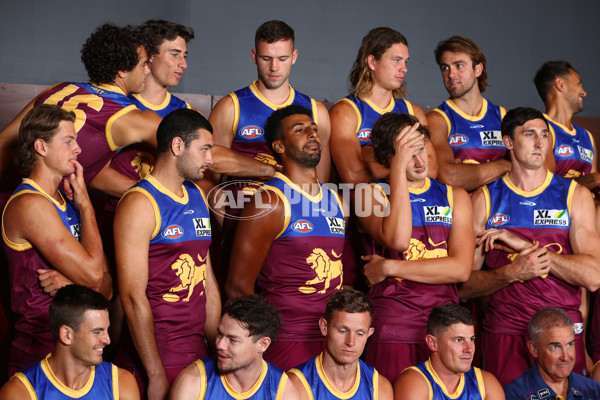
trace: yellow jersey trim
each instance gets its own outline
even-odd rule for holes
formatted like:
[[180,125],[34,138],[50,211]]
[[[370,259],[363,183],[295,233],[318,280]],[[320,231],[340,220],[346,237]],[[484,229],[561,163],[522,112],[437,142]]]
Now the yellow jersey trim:
[[482,399],[485,399],[486,397],[485,385],[484,382],[481,370],[479,368],[475,367],[474,366],[474,370],[476,377],[480,394]]
[[207,378],[206,369],[202,360],[196,360],[195,363],[198,369],[198,370],[200,377],[200,389],[199,400],[204,400],[206,395],[207,387]]
[[249,87],[253,94],[262,102],[267,106],[275,110],[286,107],[292,104],[295,98],[295,90],[288,84],[289,89],[290,91],[289,95],[287,99],[283,104],[277,105],[268,100],[258,89],[257,85],[257,81],[253,81]]
[[358,108],[354,102],[347,98],[343,98],[338,102],[347,102],[354,110],[356,114],[357,118],[357,124],[355,132],[357,135],[362,124],[362,116]]
[[480,111],[478,115],[471,116],[462,111],[451,99],[446,100],[446,104],[458,114],[463,118],[470,121],[478,121],[485,117],[488,107],[488,103],[486,99],[482,97],[482,106]]
[[85,385],[79,390],[74,390],[70,388],[65,385],[57,378],[52,370],[47,360],[51,357],[51,353],[42,360],[40,364],[43,371],[47,378],[55,387],[59,391],[69,397],[74,398],[80,398],[88,394],[92,387],[94,382],[95,374],[95,366],[91,366],[90,369],[91,369],[89,378]]
[[391,112],[395,106],[395,100],[392,96],[389,103],[385,108],[381,108],[376,105],[368,99],[364,98],[361,98],[361,100],[368,104],[374,110],[380,114],[384,115],[383,114]]
[[439,377],[433,368],[430,359],[425,362],[425,366],[433,378],[436,383],[443,391],[445,395],[452,399],[458,398],[462,393],[464,389],[465,381],[464,373],[461,373],[459,383],[454,393],[449,393],[444,383]]
[[114,142],[112,134],[112,126],[117,119],[126,114],[130,112],[135,110],[140,111],[135,105],[132,104],[120,110],[109,118],[106,125],[105,130],[105,136],[109,147],[113,152],[123,147],[119,146]]
[[453,192],[453,187],[449,185],[446,185],[447,189],[447,197],[449,204],[449,206],[452,212],[454,211],[453,208],[453,199],[454,201]]
[[487,185],[485,185],[481,187],[484,196],[485,202],[485,216],[486,214],[485,222],[486,220],[487,222],[490,217],[491,211],[491,199],[489,191]]
[[352,387],[349,391],[345,392],[340,391],[331,383],[326,374],[323,368],[322,364],[323,352],[315,359],[316,370],[322,382],[332,394],[336,397],[340,399],[349,399],[353,397],[356,393],[359,387],[360,381],[360,365],[357,361],[357,367],[354,385]]
[[232,128],[232,140],[235,136],[236,132],[238,128],[240,116],[240,109],[239,98],[238,98],[236,93],[232,91],[229,95],[233,102],[234,106],[234,118]]
[[572,199],[574,194],[575,188],[576,190],[577,182],[574,180],[573,179],[570,183],[568,192],[567,203],[567,208],[570,215],[571,213],[571,209]]
[[273,176],[282,180],[291,187],[312,202],[317,203],[321,201],[323,196],[322,189],[321,185],[317,182],[319,189],[319,193],[313,196],[306,192],[302,190],[299,186],[294,183],[286,176],[281,173],[277,172]]
[[409,193],[410,193],[418,195],[423,193],[427,191],[431,186],[431,182],[429,177],[426,177],[423,184],[424,185],[419,188],[413,188],[409,187]]
[[256,191],[265,190],[269,190],[275,193],[281,200],[284,206],[284,222],[281,231],[277,234],[276,239],[280,237],[285,231],[289,225],[291,217],[291,207],[289,201],[280,189],[276,187],[268,185],[263,185]]
[[312,390],[305,377],[302,372],[295,368],[293,368],[288,372],[294,374],[300,381],[305,390],[306,393],[309,400],[314,400],[314,396],[313,395]]
[[160,230],[161,223],[162,223],[159,206],[156,201],[153,197],[146,189],[136,186],[129,189],[123,196],[121,200],[128,194],[133,192],[137,192],[145,196],[150,202],[152,206],[154,212],[155,222],[155,226],[151,236],[151,240],[155,238],[158,234]]
[[404,370],[410,369],[415,371],[421,375],[425,381],[429,389],[429,400],[433,400],[433,389],[429,380],[421,370],[415,366],[412,366],[407,368]]
[[281,400],[283,399],[283,395],[286,384],[288,381],[288,377],[286,373],[284,371],[281,376],[278,386],[275,400]]
[[170,102],[172,97],[171,93],[167,91],[167,93],[164,99],[161,103],[157,104],[155,104],[151,103],[142,97],[141,94],[133,94],[134,99],[135,98],[146,107],[151,110],[155,111],[159,111],[165,108]]
[[262,370],[260,375],[256,383],[248,391],[244,392],[238,392],[231,386],[227,380],[226,375],[221,375],[220,377],[223,385],[227,393],[236,399],[240,400],[247,399],[251,397],[259,390],[262,385],[268,371],[268,367],[266,362],[262,359]]
[[551,182],[553,175],[550,171],[546,170],[546,177],[543,183],[537,188],[532,191],[527,192],[520,189],[515,185],[512,182],[509,177],[509,173],[506,173],[502,178],[505,184],[512,190],[516,193],[524,197],[533,197],[543,192]]
[[112,384],[113,394],[114,400],[119,400],[119,394],[118,373],[118,368],[116,365],[112,364],[112,371],[111,369],[112,375]]
[[38,400],[37,394],[36,393],[32,385],[28,379],[23,373],[19,372],[17,372],[13,377],[19,380],[25,387],[30,396],[31,400]]

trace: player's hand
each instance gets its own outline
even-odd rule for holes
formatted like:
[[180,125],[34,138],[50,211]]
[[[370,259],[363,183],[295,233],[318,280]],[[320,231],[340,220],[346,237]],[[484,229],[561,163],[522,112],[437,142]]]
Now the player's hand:
[[170,387],[168,380],[164,374],[161,375],[163,376],[149,379],[149,383],[147,389],[147,396],[148,400],[167,400],[169,395]]
[[87,190],[83,176],[83,168],[81,164],[75,160],[71,161],[75,169],[75,172],[70,174],[68,178],[64,179],[64,190],[68,199],[73,201],[78,209],[91,203],[88,195]]
[[495,229],[488,229],[477,235],[477,246],[484,245],[484,251],[488,252],[494,249],[503,251],[509,253],[518,253],[531,246],[531,242],[524,239],[504,229],[499,230]]
[[45,293],[49,294],[51,296],[55,296],[57,290],[63,287],[73,283],[73,282],[60,272],[56,270],[46,269],[37,269],[38,277],[39,282]]
[[390,161],[390,168],[394,165],[400,165],[406,167],[414,155],[415,155],[422,151],[425,145],[424,135],[417,130],[420,125],[418,122],[413,125],[408,125],[403,128],[395,139],[394,146],[395,154]]
[[547,248],[540,246],[538,242],[535,243],[521,252],[512,263],[507,265],[508,272],[513,280],[518,281],[526,281],[537,277],[546,276],[550,270],[550,256]]
[[376,255],[366,255],[361,257],[361,259],[369,262],[363,267],[363,272],[369,286],[372,286],[385,280],[387,276],[385,269],[386,264],[388,260],[380,256]]

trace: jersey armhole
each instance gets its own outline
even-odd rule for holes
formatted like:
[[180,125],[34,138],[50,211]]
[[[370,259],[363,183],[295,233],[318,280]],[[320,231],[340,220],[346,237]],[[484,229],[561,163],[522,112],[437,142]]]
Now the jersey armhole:
[[159,207],[154,198],[144,189],[137,186],[129,189],[123,196],[121,200],[129,193],[133,192],[137,192],[145,196],[150,202],[152,206],[154,212],[155,220],[155,227],[152,233],[151,240],[155,238],[159,232],[162,222]]
[[479,389],[480,395],[481,393],[481,398],[485,400],[486,396],[485,386],[481,370],[479,368],[475,367],[474,366],[474,370],[476,377]]
[[292,374],[293,374],[299,379],[307,394],[309,400],[314,400],[314,398],[311,387],[305,377],[301,371],[295,368],[293,368],[288,372]]
[[481,187],[484,197],[485,201],[485,205],[486,209],[485,213],[486,219],[485,217],[486,224],[487,226],[487,221],[489,220],[491,211],[491,201],[489,191],[487,185],[485,185]]
[[195,363],[198,369],[198,370],[200,377],[200,389],[199,400],[201,400],[205,399],[206,394],[207,390],[207,378],[206,369],[204,364],[202,360],[196,360]]
[[438,108],[434,108],[432,111],[432,112],[436,112],[440,114],[444,119],[446,122],[447,128],[447,132],[446,136],[449,137],[451,132],[451,128],[452,126],[448,117],[445,112],[444,112]]
[[237,93],[231,92],[229,95],[233,102],[234,108],[234,118],[232,126],[232,138],[235,138],[238,127],[240,116],[240,109],[239,100],[236,94]]
[[13,376],[17,379],[24,385],[26,389],[30,396],[31,400],[38,400],[37,394],[36,393],[31,383],[28,379],[23,373],[19,372],[18,372]]
[[355,130],[355,134],[359,134],[358,133],[362,124],[362,116],[358,108],[355,103],[350,100],[346,98],[342,98],[339,102],[347,102],[354,110],[356,114],[357,118],[357,125]]

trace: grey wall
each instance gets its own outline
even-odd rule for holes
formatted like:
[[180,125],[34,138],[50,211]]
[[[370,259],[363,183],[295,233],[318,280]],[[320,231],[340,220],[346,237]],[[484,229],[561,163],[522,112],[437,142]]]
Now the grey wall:
[[105,0],[96,2],[68,0],[41,1],[23,0],[0,0],[0,82],[41,84],[48,85],[67,80],[84,81],[87,77],[79,59],[79,48],[96,26],[104,22],[137,24],[151,18],[161,18],[192,26],[196,31],[196,37],[190,44],[189,67],[176,92],[222,95],[246,85],[257,76],[250,56],[255,28],[268,19],[283,19],[295,29],[299,56],[291,78],[294,87],[320,100],[335,101],[346,94],[346,78],[363,36],[374,26],[389,26],[400,31],[408,38],[411,57],[407,79],[411,101],[426,107],[436,107],[446,96],[432,52],[438,41],[454,34],[471,37],[481,46],[488,59],[489,88],[485,95],[494,102],[510,108],[521,104],[542,108],[531,79],[542,62],[552,59],[568,59],[580,73],[589,96],[584,100],[585,110],[581,115],[600,116],[600,76],[595,70],[600,64],[600,58],[595,40],[600,36],[600,0],[564,1],[546,0],[475,1],[333,0],[276,1],[259,0],[207,2],[188,0],[159,1]]

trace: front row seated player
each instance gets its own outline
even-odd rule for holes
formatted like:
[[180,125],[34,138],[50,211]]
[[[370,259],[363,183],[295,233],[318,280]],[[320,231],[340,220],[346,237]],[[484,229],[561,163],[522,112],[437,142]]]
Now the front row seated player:
[[263,354],[275,338],[281,325],[281,321],[277,311],[266,299],[258,295],[248,295],[229,300],[224,306],[221,320],[217,330],[216,348],[217,356],[198,360],[184,369],[173,384],[170,396],[171,400],[224,399],[283,399],[298,400],[299,396],[297,389],[288,380],[288,376],[279,368],[263,360]]
[[131,373],[103,360],[103,349],[111,343],[108,331],[109,323],[108,300],[101,294],[83,286],[71,284],[58,290],[50,306],[49,317],[54,345],[54,351],[43,359],[15,374],[0,390],[0,400],[29,399],[105,399],[140,400],[136,380]]
[[373,318],[373,306],[366,294],[352,289],[342,289],[331,296],[327,302],[325,316],[319,319],[320,330],[326,341],[325,348],[321,354],[289,371],[290,379],[298,389],[301,399],[305,400],[314,399],[392,399],[392,387],[387,378],[379,374],[377,370],[359,359],[365,347],[367,339],[371,336],[374,330],[372,326]]
[[490,373],[471,366],[475,349],[474,326],[475,322],[471,312],[455,303],[434,307],[428,319],[426,342],[431,354],[428,360],[406,369],[394,383],[394,398],[417,400],[459,399],[463,400],[478,399],[492,400],[497,399],[504,399],[504,394],[501,386],[497,379]]

